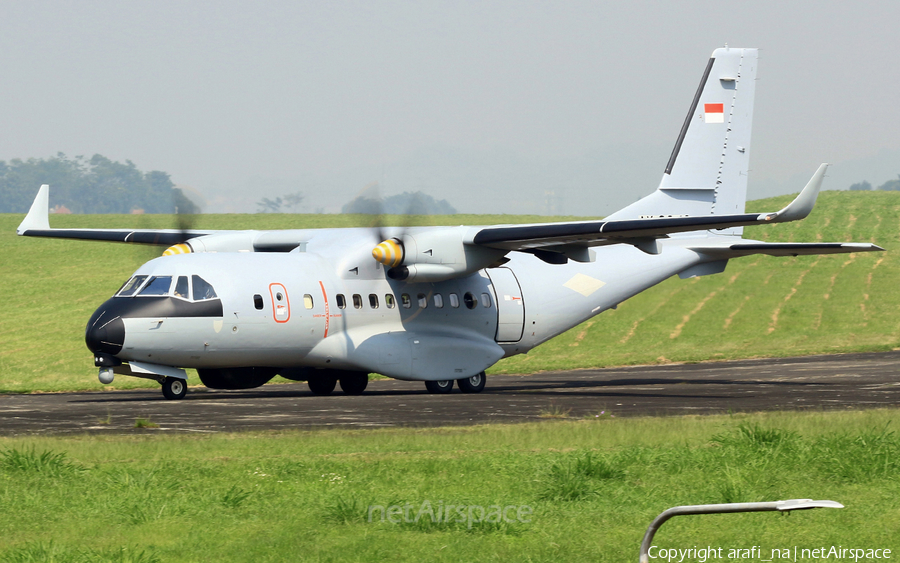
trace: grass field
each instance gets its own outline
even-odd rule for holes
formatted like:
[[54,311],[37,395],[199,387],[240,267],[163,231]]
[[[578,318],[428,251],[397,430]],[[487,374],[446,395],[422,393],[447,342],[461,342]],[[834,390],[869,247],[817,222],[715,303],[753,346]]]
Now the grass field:
[[[785,515],[769,513],[675,518],[662,528],[655,543],[662,548],[721,547],[725,550],[761,546],[766,560],[774,549],[828,546],[900,550],[900,438],[895,432],[897,411],[838,412],[629,419],[604,416],[530,424],[420,430],[402,429],[173,436],[147,429],[121,436],[0,438],[0,561],[115,561],[119,562],[194,561],[582,561],[635,562],[644,529],[659,512],[674,505],[806,498],[838,500],[846,509],[806,511]],[[496,522],[482,521],[476,508],[496,506],[521,508],[523,515]],[[464,516],[438,522],[425,512],[415,519],[427,501],[440,514],[439,506],[465,506]],[[408,506],[410,515],[382,521],[377,509],[369,522],[370,506]]]
[[[794,258],[751,257],[733,260],[723,274],[688,280],[673,278],[541,346],[530,354],[501,361],[491,372],[520,373],[569,368],[894,349],[900,340],[899,289],[900,262],[894,257],[900,237],[900,192],[823,192],[811,217],[800,222],[747,229],[746,236],[771,241],[872,241],[886,248],[889,252]],[[15,237],[14,231],[22,215],[0,215],[0,290],[4,296],[0,329],[0,392],[26,392],[36,390],[100,389],[91,357],[83,343],[83,329],[89,316],[141,263],[159,254],[160,249],[110,244]],[[199,215],[197,228],[283,228],[366,225],[368,217],[333,215]],[[61,216],[51,218],[55,227],[172,227],[170,216]],[[518,216],[456,216],[416,218],[416,224],[482,224],[574,219]],[[748,210],[776,211],[791,199],[787,196],[748,203]],[[142,380],[119,378],[115,384],[118,388],[156,385]]]

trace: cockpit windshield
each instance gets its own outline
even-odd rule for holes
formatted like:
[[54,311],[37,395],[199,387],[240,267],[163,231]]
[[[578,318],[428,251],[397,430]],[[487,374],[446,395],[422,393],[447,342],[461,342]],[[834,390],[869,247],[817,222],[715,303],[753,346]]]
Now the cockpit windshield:
[[187,276],[179,276],[177,280],[176,285],[174,291],[174,296],[179,297],[185,299],[190,299],[188,279]]
[[190,285],[188,276],[155,276],[140,275],[131,277],[114,296],[119,297],[174,296],[186,300],[200,301],[219,298],[212,285],[199,276],[195,275],[190,276]]
[[172,276],[156,276],[151,278],[145,287],[139,293],[140,296],[163,296],[168,295],[172,280]]
[[116,295],[124,297],[132,296],[135,292],[142,284],[147,277],[146,275],[140,275],[138,276],[134,276],[127,281],[117,293]]
[[197,301],[217,298],[217,294],[211,285],[198,275],[192,275],[193,294],[194,300]]

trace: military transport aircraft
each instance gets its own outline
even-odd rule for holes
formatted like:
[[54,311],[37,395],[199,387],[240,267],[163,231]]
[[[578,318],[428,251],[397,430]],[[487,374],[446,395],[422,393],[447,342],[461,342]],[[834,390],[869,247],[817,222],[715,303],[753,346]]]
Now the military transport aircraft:
[[196,368],[204,386],[222,389],[243,389],[261,386],[277,374],[307,383],[314,394],[330,394],[338,381],[345,394],[362,394],[371,372],[399,379],[423,381],[431,393],[450,393],[455,381],[460,391],[473,394],[485,388],[485,370],[503,357],[526,353],[534,347],[676,274],[683,278],[722,273],[729,259],[755,254],[789,256],[883,250],[872,244],[834,243],[768,243],[742,238],[742,227],[804,219],[813,208],[827,165],[822,164],[796,199],[779,212],[745,214],[751,125],[757,65],[756,49],[722,48],[712,54],[656,191],[603,220],[541,224],[377,229],[320,229],[267,231],[52,229],[48,220],[48,186],[43,185],[18,231],[18,235],[171,245],[161,256],[146,263],[89,318],[85,336],[104,384],[121,374],[157,380],[166,398],[181,399],[186,392],[184,368]]

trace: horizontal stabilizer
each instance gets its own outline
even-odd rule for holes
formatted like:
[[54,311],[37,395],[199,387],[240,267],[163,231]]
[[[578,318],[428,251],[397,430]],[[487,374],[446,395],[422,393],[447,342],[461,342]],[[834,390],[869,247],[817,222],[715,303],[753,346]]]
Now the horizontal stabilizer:
[[769,243],[753,241],[749,241],[735,244],[716,246],[692,246],[691,249],[711,257],[720,258],[732,258],[760,254],[775,256],[789,256],[835,254],[861,252],[883,251],[884,249],[874,244],[866,243]]

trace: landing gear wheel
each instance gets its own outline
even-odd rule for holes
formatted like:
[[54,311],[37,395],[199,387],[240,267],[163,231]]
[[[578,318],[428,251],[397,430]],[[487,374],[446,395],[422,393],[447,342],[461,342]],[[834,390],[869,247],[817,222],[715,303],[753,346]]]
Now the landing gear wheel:
[[368,373],[354,372],[352,373],[348,373],[340,377],[340,386],[346,395],[361,395],[367,387],[368,381]]
[[484,389],[486,381],[486,375],[484,371],[471,377],[457,380],[457,384],[461,392],[466,393],[479,393]]
[[179,400],[185,397],[187,390],[186,380],[170,377],[166,377],[162,384],[162,391],[165,398],[171,400]]
[[336,386],[337,380],[332,376],[318,376],[309,378],[307,382],[309,389],[313,394],[322,396],[331,394]]
[[425,381],[425,386],[429,393],[436,394],[447,394],[452,391],[454,380],[444,380],[442,381]]

